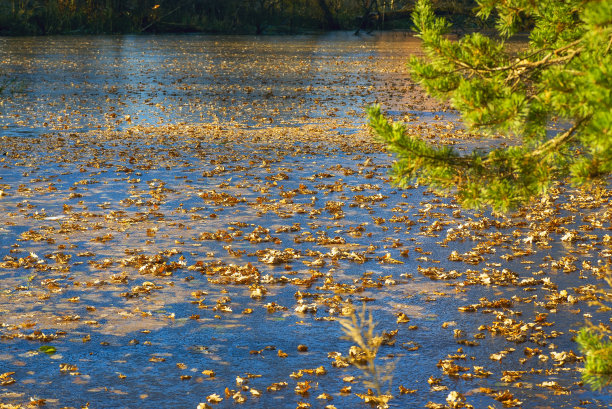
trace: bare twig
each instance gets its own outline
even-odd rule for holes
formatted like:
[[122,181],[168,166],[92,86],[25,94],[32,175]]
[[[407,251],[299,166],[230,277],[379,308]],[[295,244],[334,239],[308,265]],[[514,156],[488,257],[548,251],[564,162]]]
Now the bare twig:
[[157,19],[156,19],[146,26],[140,29],[140,32],[144,32],[145,31],[152,26],[158,23],[164,18],[175,12],[180,9],[180,6],[179,6],[174,9],[163,15]]

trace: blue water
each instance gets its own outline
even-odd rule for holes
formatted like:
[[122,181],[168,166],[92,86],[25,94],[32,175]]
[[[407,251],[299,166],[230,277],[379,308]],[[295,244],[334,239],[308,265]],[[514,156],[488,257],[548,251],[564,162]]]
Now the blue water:
[[[577,286],[600,283],[582,262],[610,261],[602,238],[609,233],[609,223],[587,229],[589,214],[605,214],[608,204],[571,209],[573,191],[561,192],[555,204],[508,217],[462,210],[449,198],[438,197],[420,186],[401,191],[388,183],[389,156],[377,148],[348,150],[323,140],[314,152],[305,150],[313,141],[210,141],[210,134],[171,133],[140,136],[82,133],[93,130],[123,130],[131,127],[203,122],[231,129],[233,125],[292,129],[336,117],[341,134],[358,135],[364,122],[362,107],[376,100],[398,103],[404,73],[386,71],[368,56],[399,60],[417,50],[414,40],[398,34],[363,39],[342,33],[336,35],[285,37],[157,36],[0,38],[4,72],[23,81],[25,90],[5,97],[0,112],[3,157],[0,166],[0,260],[36,255],[49,269],[0,267],[0,373],[14,372],[15,384],[0,387],[0,403],[25,403],[31,398],[46,399],[46,407],[130,408],[195,407],[210,395],[238,389],[236,378],[255,374],[244,385],[262,392],[259,398],[244,390],[246,408],[296,407],[302,401],[319,408],[329,404],[317,397],[326,391],[337,408],[359,407],[361,400],[353,394],[341,395],[344,375],[361,376],[357,367],[333,368],[330,352],[346,354],[353,343],[345,339],[329,303],[334,296],[360,307],[365,297],[380,331],[398,330],[394,346],[381,346],[378,363],[395,363],[391,407],[424,407],[429,401],[443,403],[451,390],[459,391],[475,408],[504,406],[478,388],[509,391],[527,408],[611,407],[610,391],[593,392],[579,384],[581,363],[570,363],[550,377],[534,371],[555,369],[550,351],[577,351],[572,332],[584,325],[584,313],[605,321],[585,300],[548,309],[543,305],[554,292],[536,284],[531,292],[516,284],[460,285],[470,272],[509,269],[521,279],[546,277],[573,296]],[[249,285],[215,284],[208,279],[218,277],[187,268],[198,263],[253,264],[263,275],[306,279],[318,270],[322,275],[309,286],[287,283],[263,284],[268,292],[263,299],[251,299]],[[548,312],[545,344],[509,342],[478,327],[492,325],[496,312],[526,323]],[[144,274],[120,262],[134,253],[152,257],[164,251],[168,262],[185,263],[167,278]],[[467,357],[454,361],[464,367],[483,366],[492,376],[465,380],[444,375],[436,364],[461,349]],[[542,222],[596,236],[583,241],[562,243],[563,231],[550,229],[548,246],[524,241]],[[452,251],[462,254],[488,242],[494,249],[477,266],[447,260]],[[516,296],[525,299],[512,307],[460,314],[458,307]],[[269,249],[300,251],[302,258],[275,265],[263,264],[254,252]],[[333,247],[368,256],[364,264],[325,256],[325,266],[308,267],[317,257],[307,252],[331,253]],[[440,267],[463,274],[459,279],[433,281],[419,272],[419,267]],[[467,228],[465,238],[444,242],[448,234],[484,219],[509,223],[506,227]],[[47,334],[66,331],[50,343],[10,338],[17,333],[30,334],[38,328]],[[233,207],[202,199],[202,192],[222,192],[240,199]],[[231,243],[196,238],[219,230],[244,232]],[[551,268],[551,260],[574,255],[577,271],[567,273]],[[317,313],[295,313],[297,291],[310,294],[304,301],[317,304]],[[244,238],[260,225],[281,242],[253,242]],[[502,383],[503,370],[533,370],[515,383]],[[317,237],[343,237],[350,246],[316,244]],[[132,298],[122,295],[147,282],[160,286]],[[547,361],[532,357],[522,364],[525,347],[540,348]],[[324,367],[326,375],[305,374],[299,380],[289,377],[294,371]],[[552,380],[571,391],[560,396],[540,383]],[[306,397],[294,393],[297,382],[308,380],[312,388]],[[463,330],[463,339],[479,341],[479,346],[459,345],[452,330]],[[326,278],[358,291],[344,292],[324,287]],[[233,312],[218,312],[212,308],[226,296]],[[441,378],[447,390],[431,391],[429,377]],[[344,217],[334,219],[332,202],[343,202]],[[508,260],[502,257],[518,250],[533,250],[532,254]],[[46,257],[60,253],[72,256],[64,265]],[[513,348],[501,362],[491,361],[489,355]],[[264,306],[271,301],[288,309],[269,313]],[[436,109],[419,115],[433,121],[444,112]],[[404,264],[379,264],[387,253]],[[228,255],[227,244],[246,253],[239,257]],[[399,311],[411,318],[407,325],[395,322]],[[275,392],[266,389],[281,380],[289,385]],[[38,350],[41,345],[54,346],[57,352],[49,355]],[[385,199],[364,202],[359,196],[386,195]],[[63,362],[78,366],[78,371],[59,371]],[[351,392],[364,393],[367,389],[357,380]],[[193,293],[206,292],[200,309]],[[215,407],[234,407],[231,396]],[[388,89],[380,89],[379,78],[385,72]],[[400,396],[398,385],[417,392]],[[382,286],[358,288],[369,280]],[[299,231],[276,231],[299,224]],[[436,220],[443,228],[427,232]],[[348,233],[363,227],[360,238]],[[46,280],[57,280],[54,293]],[[125,273],[127,283],[112,279]],[[302,190],[290,199],[286,193]],[[203,370],[214,370],[212,379]]]

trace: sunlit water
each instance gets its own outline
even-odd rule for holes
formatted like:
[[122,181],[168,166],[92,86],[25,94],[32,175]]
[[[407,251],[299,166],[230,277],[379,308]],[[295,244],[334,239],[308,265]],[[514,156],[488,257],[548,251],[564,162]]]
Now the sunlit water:
[[348,33],[293,37],[189,36],[120,36],[98,37],[0,38],[1,73],[9,79],[16,80],[11,86],[18,91],[2,107],[2,123],[10,126],[12,132],[25,132],[21,128],[32,129],[93,128],[99,126],[106,128],[119,128],[134,124],[155,124],[163,122],[224,121],[234,120],[243,123],[294,123],[305,118],[339,117],[349,119],[351,123],[363,122],[363,109],[373,102],[396,98],[406,89],[404,64],[408,55],[418,51],[418,40],[401,33],[378,36],[354,36]]
[[[19,38],[0,39],[3,72],[16,90],[1,102],[2,139],[0,257],[24,258],[33,252],[49,269],[2,266],[0,303],[0,373],[14,372],[15,384],[0,386],[0,402],[26,402],[32,397],[46,399],[46,407],[136,408],[195,407],[214,392],[225,398],[217,407],[236,406],[224,389],[239,390],[235,378],[255,374],[245,385],[261,392],[259,398],[244,390],[246,408],[294,408],[302,401],[318,407],[352,408],[362,404],[358,396],[339,393],[348,384],[356,394],[366,390],[360,381],[350,384],[341,378],[361,375],[356,367],[334,368],[329,353],[347,354],[352,342],[343,340],[338,318],[333,296],[360,306],[365,297],[381,332],[399,329],[394,344],[381,347],[379,364],[395,362],[391,407],[423,407],[429,402],[445,403],[449,391],[459,391],[476,408],[504,406],[480,388],[511,392],[524,408],[610,407],[610,397],[580,385],[579,363],[570,362],[557,371],[550,352],[577,350],[571,333],[584,325],[584,314],[606,320],[584,301],[547,306],[551,296],[565,289],[576,298],[575,288],[598,282],[585,263],[596,266],[610,260],[609,202],[587,209],[597,198],[561,196],[557,203],[508,218],[462,211],[449,199],[440,198],[419,187],[401,191],[388,184],[389,157],[377,149],[354,150],[318,140],[320,149],[288,140],[267,144],[264,132],[327,124],[338,135],[363,132],[363,107],[378,101],[400,118],[410,113],[432,121],[444,108],[413,92],[402,65],[409,54],[419,53],[417,41],[403,34],[360,37],[344,34],[288,37],[163,36]],[[199,262],[252,263],[262,275],[303,279],[322,273],[312,284],[264,283],[267,295],[253,299],[248,285],[213,283],[215,277],[190,268]],[[195,135],[179,128],[165,136],[139,137],[79,133],[98,129],[104,131],[180,123],[210,123],[226,131],[264,128],[263,139],[209,140],[219,128]],[[515,343],[478,327],[491,326],[497,312],[524,324],[547,312],[544,340]],[[152,256],[166,251],[169,261],[184,263],[170,277],[157,277],[120,264],[127,251]],[[437,362],[464,353],[454,363],[466,367],[482,366],[491,376],[463,379],[442,374]],[[517,273],[515,280],[460,286],[472,269],[483,275],[504,269]],[[259,250],[292,248],[303,257],[272,266],[254,255]],[[460,306],[518,296],[513,307],[460,314]],[[475,265],[449,260],[452,252],[467,253],[479,244],[492,249]],[[439,267],[462,274],[456,279],[432,280],[419,272],[419,267]],[[46,333],[67,332],[49,343],[9,337],[13,333],[29,334],[38,329]],[[243,231],[231,241],[198,240],[202,233]],[[215,191],[240,199],[230,205],[205,199],[204,193]],[[341,249],[367,256],[363,264],[330,256]],[[276,242],[244,239],[259,226],[267,229]],[[517,285],[522,279],[550,277],[558,292],[540,284]],[[305,374],[298,380],[289,376],[296,371],[324,366],[326,375]],[[298,290],[318,311],[298,313]],[[577,271],[564,272],[551,264],[568,256]],[[147,294],[124,295],[147,281],[158,285]],[[483,218],[508,222],[503,228],[473,226]],[[516,381],[501,381],[504,371],[532,371]],[[232,312],[214,311],[222,297],[230,297]],[[311,381],[309,394],[299,395],[293,389],[301,381]],[[560,240],[570,229],[585,237],[573,242]],[[432,391],[428,378],[440,378],[446,390]],[[542,350],[523,364],[525,346]],[[270,313],[264,305],[273,302],[288,309]],[[46,257],[61,253],[72,257],[64,263]],[[326,279],[345,285],[346,292],[325,285]],[[345,244],[325,244],[325,238],[344,238]],[[40,345],[54,346],[55,354],[40,353]],[[289,384],[277,391],[266,389],[277,381]],[[63,362],[78,366],[78,370],[59,371]],[[398,312],[410,317],[410,323],[397,323]],[[499,362],[489,358],[502,350],[506,356]],[[457,340],[478,341],[478,346],[460,345]],[[443,240],[462,230],[464,239]],[[193,292],[207,293],[199,306]],[[384,263],[386,254],[403,264]],[[398,385],[417,392],[401,395]],[[125,273],[126,283],[110,278]],[[556,381],[561,390],[541,384]],[[505,258],[522,250],[531,254]],[[324,265],[307,266],[320,257]],[[230,255],[226,246],[244,255]],[[317,399],[324,392],[334,400]],[[213,369],[215,378],[201,373]]]

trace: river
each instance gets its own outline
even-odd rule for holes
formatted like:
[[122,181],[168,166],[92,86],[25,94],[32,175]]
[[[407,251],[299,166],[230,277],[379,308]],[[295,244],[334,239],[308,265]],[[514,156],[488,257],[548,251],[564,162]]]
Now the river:
[[0,38],[0,73],[9,81],[0,106],[0,375],[0,403],[25,404],[32,400],[48,407],[132,408],[195,407],[204,402],[219,408],[359,407],[368,388],[361,370],[350,363],[351,340],[345,340],[338,320],[365,302],[384,338],[375,362],[392,377],[390,407],[450,407],[598,408],[611,406],[609,391],[593,392],[580,383],[580,353],[572,338],[588,318],[609,324],[609,316],[589,304],[610,260],[610,191],[600,186],[584,192],[559,184],[548,198],[509,215],[461,210],[451,197],[441,197],[418,185],[401,190],[389,184],[390,155],[369,135],[363,109],[374,102],[432,140],[465,148],[474,143],[447,106],[427,98],[409,79],[404,65],[408,56],[421,53],[418,40],[403,32],[356,37],[350,33],[274,37],[175,35]]

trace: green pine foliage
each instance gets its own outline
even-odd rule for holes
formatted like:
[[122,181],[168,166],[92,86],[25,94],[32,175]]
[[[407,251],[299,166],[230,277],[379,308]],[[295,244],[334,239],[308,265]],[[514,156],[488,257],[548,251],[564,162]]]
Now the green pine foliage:
[[[595,325],[587,320],[587,326],[580,331],[576,338],[576,341],[585,357],[585,366],[583,370],[583,380],[594,389],[601,389],[606,386],[612,384],[612,330],[609,325]],[[612,312],[612,271],[611,266],[607,266],[607,270],[604,279],[608,285],[607,289],[603,287],[599,287],[595,289],[596,299],[590,302],[591,305],[599,306],[599,312],[608,313]]]
[[585,356],[585,367],[583,371],[583,380],[594,389],[600,389],[612,383],[612,340],[609,336],[595,328],[587,328],[582,328],[575,340],[579,345],[581,351]]
[[[426,58],[413,58],[408,62],[412,77],[432,95],[449,100],[460,113],[468,129],[482,135],[503,134],[517,142],[510,146],[462,155],[447,147],[437,147],[406,133],[402,124],[388,122],[377,105],[369,109],[370,124],[375,132],[397,156],[394,172],[396,182],[401,185],[413,180],[455,194],[462,205],[469,207],[486,207],[506,211],[546,192],[555,180],[569,177],[577,186],[608,176],[612,171],[612,0],[478,0],[477,15],[483,19],[495,18],[497,34],[494,38],[476,32],[454,41],[448,36],[450,25],[444,18],[437,17],[429,0],[418,0],[413,15],[413,21],[424,48]],[[528,48],[518,53],[508,51],[507,42],[520,28],[530,26]],[[553,118],[563,125],[563,130],[553,135],[547,131]]]
[[[453,41],[448,34],[451,27],[445,19],[437,17],[429,0],[418,0],[413,15],[413,21],[424,48],[426,58],[412,58],[408,63],[412,76],[429,94],[449,101],[460,113],[467,129],[481,135],[502,134],[514,142],[508,146],[462,154],[448,147],[439,147],[407,132],[403,124],[389,121],[378,106],[369,107],[368,113],[372,129],[396,156],[393,171],[396,183],[401,186],[413,181],[455,194],[462,206],[506,211],[545,193],[554,181],[569,177],[574,184],[581,185],[608,178],[612,171],[612,0],[478,0],[477,15],[483,19],[495,19],[496,38],[474,33]],[[609,329],[590,324],[575,338],[585,356],[584,381],[596,389],[612,384],[612,334]],[[528,46],[522,52],[512,53],[506,43],[522,27],[530,27]],[[552,134],[549,129],[553,119],[563,126],[561,131]],[[611,295],[600,289],[603,299],[610,303]]]

